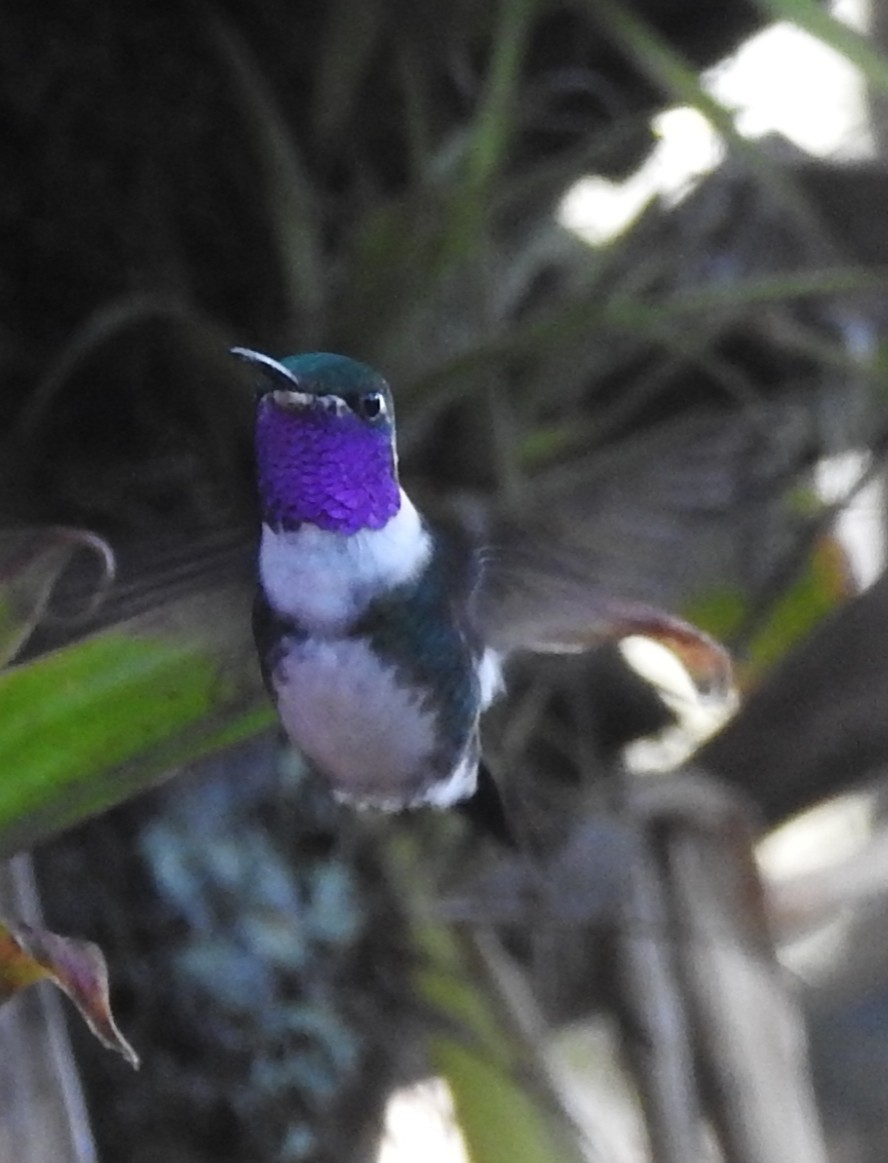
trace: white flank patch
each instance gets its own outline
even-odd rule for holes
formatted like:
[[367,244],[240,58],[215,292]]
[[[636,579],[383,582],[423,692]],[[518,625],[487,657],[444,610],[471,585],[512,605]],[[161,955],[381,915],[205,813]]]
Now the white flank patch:
[[424,793],[413,800],[410,806],[420,806],[425,805],[440,808],[448,808],[472,795],[477,785],[478,757],[474,747],[470,747],[449,776],[430,785]]
[[480,686],[481,711],[486,709],[496,696],[504,690],[504,682],[502,670],[502,654],[489,647],[483,652],[478,671]]
[[263,525],[259,565],[263,585],[270,604],[280,614],[298,621],[309,633],[334,634],[348,625],[375,596],[414,578],[428,561],[432,548],[431,540],[414,505],[402,488],[400,510],[379,530],[365,529],[351,535],[324,530],[308,524],[293,532],[277,532]]

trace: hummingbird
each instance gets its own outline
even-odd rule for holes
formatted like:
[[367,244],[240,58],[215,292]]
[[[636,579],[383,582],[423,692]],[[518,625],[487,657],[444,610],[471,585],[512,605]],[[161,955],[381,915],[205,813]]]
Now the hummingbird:
[[535,551],[526,555],[520,569],[496,548],[424,517],[400,483],[393,397],[387,381],[371,367],[342,355],[319,352],[276,358],[241,346],[231,352],[257,372],[255,445],[261,527],[253,627],[262,675],[287,737],[324,777],[339,800],[386,810],[459,806],[501,835],[508,831],[497,786],[481,757],[480,716],[503,690],[503,662],[516,651],[578,651],[604,639],[643,634],[663,640],[704,683],[726,685],[729,672],[725,651],[707,635],[680,619],[646,605],[612,599],[582,575],[545,565]]

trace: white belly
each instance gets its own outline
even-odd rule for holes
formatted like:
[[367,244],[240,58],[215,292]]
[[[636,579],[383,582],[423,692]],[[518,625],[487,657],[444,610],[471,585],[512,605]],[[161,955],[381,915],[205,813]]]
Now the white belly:
[[361,639],[337,638],[294,642],[281,661],[274,676],[279,716],[289,737],[327,777],[340,797],[394,809],[424,799],[423,786],[437,778],[431,768],[438,743],[434,716],[422,706],[421,698],[398,683],[395,670],[378,659]]

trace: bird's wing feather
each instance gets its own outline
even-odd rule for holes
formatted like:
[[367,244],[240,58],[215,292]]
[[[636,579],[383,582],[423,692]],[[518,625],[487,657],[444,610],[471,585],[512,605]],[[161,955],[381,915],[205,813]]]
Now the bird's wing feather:
[[495,516],[481,533],[480,569],[472,603],[472,616],[479,636],[498,651],[582,651],[602,641],[637,634],[657,639],[676,653],[702,687],[724,687],[730,673],[726,652],[706,634],[670,612],[712,588],[746,585],[748,534],[774,523],[779,468],[763,462],[760,434],[721,416],[708,416],[652,433],[576,478],[535,482],[535,510]]
[[547,653],[569,653],[587,650],[602,642],[637,635],[657,640],[677,655],[702,691],[723,694],[730,688],[731,667],[727,652],[710,636],[679,617],[644,602],[623,598],[604,589],[591,573],[584,576],[575,563],[571,571],[557,555],[549,556],[541,549],[537,552],[496,552],[484,562],[472,604],[472,616],[479,634],[489,646],[505,654],[520,651]]

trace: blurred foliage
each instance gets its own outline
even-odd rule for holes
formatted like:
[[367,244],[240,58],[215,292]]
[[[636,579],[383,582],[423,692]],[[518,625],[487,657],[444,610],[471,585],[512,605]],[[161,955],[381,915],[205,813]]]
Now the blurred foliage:
[[[59,564],[52,555],[0,570],[0,615],[37,569],[31,608],[0,628],[18,663],[0,675],[0,838],[8,849],[49,835],[268,725],[249,642],[242,554],[226,552],[251,537],[250,396],[224,351],[229,340],[284,351],[338,349],[379,366],[396,388],[404,476],[419,498],[475,523],[530,516],[599,548],[602,576],[616,588],[694,612],[711,629],[733,635],[761,673],[845,593],[841,568],[824,561],[825,516],[793,503],[819,457],[857,447],[884,451],[883,292],[888,246],[871,219],[888,188],[879,165],[841,170],[774,143],[746,143],[698,77],[773,11],[810,25],[846,52],[874,85],[884,86],[884,61],[807,1],[687,6],[671,0],[406,4],[399,0],[133,5],[60,0],[0,15],[3,191],[0,208],[0,524],[78,524],[107,536],[116,553],[120,581],[101,613],[84,624],[35,624]],[[389,867],[390,834],[301,799],[266,752],[199,786],[173,784],[69,834],[45,855],[49,906],[70,930],[100,937],[124,983],[150,1079],[146,1100],[87,1058],[90,1093],[116,1097],[93,1108],[103,1142],[164,1143],[164,1158],[360,1159],[392,1082],[423,1067],[401,1061],[424,1027],[472,1026],[485,977],[440,993],[432,1016],[416,994],[410,923],[424,913],[441,869],[484,848],[448,820],[410,821],[421,878]],[[618,746],[659,719],[641,685],[608,654],[564,664],[522,664],[498,730],[512,800],[535,811],[534,836],[553,845],[613,770]],[[675,209],[654,204],[618,239],[591,249],[558,224],[559,201],[580,175],[627,176],[651,149],[650,115],[676,100],[695,105],[727,139],[728,162]],[[491,1123],[520,1111],[516,1091],[495,1087],[499,1114],[479,1104],[466,1122],[479,1163],[490,1155]],[[463,1102],[488,1065],[468,1034],[462,1048],[440,1055]],[[83,563],[67,579],[79,610],[96,579]],[[336,935],[312,930],[342,915],[355,921]],[[560,1111],[549,1128],[534,1122],[542,1141],[560,1141]],[[581,961],[588,990],[600,966]],[[566,934],[557,961],[573,962]]]
[[[54,887],[48,906],[80,930],[99,934],[113,949],[117,1017],[143,1055],[138,1086],[123,1086],[120,1072],[77,1035],[77,1055],[91,1078],[96,1133],[110,1153],[132,1160],[317,1160],[332,1163],[363,1156],[378,1134],[381,1104],[411,1049],[411,1027],[419,1028],[419,1006],[410,999],[411,956],[404,910],[369,835],[294,761],[278,761],[272,739],[234,748],[226,760],[212,760],[170,789],[87,824],[76,842],[61,841],[47,852],[42,866]],[[120,885],[126,885],[126,913],[121,915]]]

